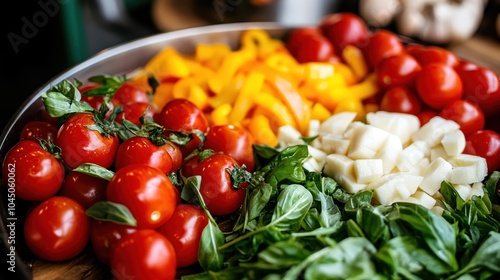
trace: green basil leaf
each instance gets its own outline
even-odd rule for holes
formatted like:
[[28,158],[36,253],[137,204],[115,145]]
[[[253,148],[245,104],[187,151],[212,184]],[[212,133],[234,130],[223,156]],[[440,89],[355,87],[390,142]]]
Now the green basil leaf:
[[218,226],[211,219],[203,231],[200,242],[200,246],[198,254],[198,260],[202,268],[206,271],[217,271],[221,270],[224,262],[224,254],[219,251],[218,248],[225,243],[224,235]]
[[94,177],[100,178],[109,181],[111,180],[115,173],[114,172],[96,164],[90,163],[86,163],[81,165],[74,169],[73,170],[73,171],[77,171],[88,175]]
[[133,215],[128,208],[124,205],[108,201],[100,201],[95,203],[86,210],[86,214],[91,217],[98,220],[109,221],[125,225],[136,226],[137,222]]
[[288,186],[279,194],[276,206],[274,210],[271,222],[272,226],[282,231],[297,231],[300,227],[302,221],[311,207],[313,200],[311,193],[306,188],[301,185],[293,184]]

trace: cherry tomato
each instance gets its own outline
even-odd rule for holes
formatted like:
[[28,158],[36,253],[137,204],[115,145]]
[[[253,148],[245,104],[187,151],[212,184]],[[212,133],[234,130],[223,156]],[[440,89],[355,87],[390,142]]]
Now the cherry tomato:
[[334,13],[323,18],[319,24],[319,27],[328,40],[332,43],[336,54],[341,55],[343,50],[346,46],[351,45],[362,48],[366,45],[369,39],[369,31],[364,21],[360,17],[353,13],[345,12],[340,13]]
[[44,140],[53,142],[55,141],[58,129],[54,124],[44,121],[31,120],[27,122],[23,127],[20,134],[20,140],[32,139],[33,140],[43,139]]
[[101,178],[91,176],[81,172],[77,171],[70,171],[66,176],[63,184],[59,192],[59,195],[64,196],[71,198],[79,203],[86,209],[87,209],[95,203],[99,201],[104,201],[106,198],[106,189],[108,181]]
[[131,164],[118,169],[108,184],[106,197],[108,201],[123,204],[128,208],[137,221],[137,228],[157,228],[170,218],[174,210],[177,203],[177,193],[174,186],[165,174],[157,168],[144,164]]
[[253,136],[249,131],[242,127],[238,127],[233,125],[219,125],[217,126],[212,126],[206,136],[206,140],[204,144],[204,149],[209,149],[226,154],[234,158],[240,166],[245,165],[248,171],[253,172],[255,165],[252,146],[255,142]]
[[445,107],[449,103],[462,98],[463,90],[461,79],[454,69],[442,63],[430,63],[423,67],[417,78],[416,85],[418,94],[425,104],[436,110],[440,110]]
[[430,63],[440,63],[444,64],[453,68],[459,64],[459,60],[455,54],[451,51],[440,47],[434,46],[427,46],[429,47],[415,48],[411,50],[411,55],[414,56],[421,66],[424,66]]
[[157,143],[160,145],[155,144],[148,138],[140,136],[132,136],[121,143],[116,154],[115,165],[115,169],[118,170],[127,165],[141,163],[157,168],[165,174],[172,172],[172,160],[167,149],[169,145],[168,143]]
[[177,267],[186,267],[197,263],[201,237],[202,233],[208,222],[208,218],[205,212],[195,205],[183,203],[177,206],[171,218],[156,230],[167,237],[175,249],[177,260]]
[[286,46],[290,53],[295,56],[297,52],[299,45],[310,38],[316,36],[321,35],[321,34],[320,30],[316,27],[297,27],[299,28],[295,28],[287,35],[286,42]]
[[388,89],[383,95],[380,104],[380,110],[392,112],[406,113],[416,115],[421,111],[421,102],[417,95],[407,87],[401,86],[396,86]]
[[83,85],[78,88],[81,94],[81,101],[86,103],[96,110],[100,110],[99,109],[101,105],[104,101],[104,97],[102,96],[98,96],[86,95],[85,93],[90,90],[97,88],[101,85],[97,83],[88,83]]
[[76,113],[67,119],[66,121],[59,129],[56,141],[57,145],[61,148],[63,160],[66,167],[73,169],[84,163],[93,163],[101,166],[105,168],[110,168],[114,161],[119,144],[119,138],[114,134],[106,136],[88,126],[95,126],[96,122],[92,113]]
[[37,141],[31,140],[21,140],[14,145],[7,153],[4,159],[2,167],[2,176],[4,185],[10,189],[15,189],[15,196],[21,199],[32,201],[41,201],[49,198],[57,193],[63,184],[65,172],[63,164],[51,153],[43,148]]
[[417,114],[417,116],[420,121],[420,125],[422,126],[428,122],[429,120],[438,115],[438,112],[431,110],[424,110]]
[[491,69],[484,67],[477,67],[474,69],[461,68],[456,72],[458,72],[462,80],[464,92],[463,99],[469,100],[479,105],[479,106],[487,117],[491,117],[499,113],[500,103],[500,80],[498,75]]
[[417,76],[421,71],[421,67],[417,60],[410,55],[406,53],[401,53],[386,58],[380,61],[376,68],[377,83],[383,88],[387,88],[391,86],[396,86],[413,85],[415,80]]
[[109,265],[111,253],[115,246],[122,237],[138,230],[132,226],[120,224],[110,221],[106,221],[91,219],[90,226],[90,240],[94,254],[99,261],[104,264]]
[[181,172],[183,176],[188,177],[198,175],[202,177],[200,188],[200,192],[207,207],[213,215],[227,215],[232,213],[240,208],[245,198],[246,192],[238,182],[233,182],[229,173],[239,167],[237,161],[233,158],[227,155],[220,153],[214,153],[207,156],[198,154],[186,160],[181,168]]
[[167,140],[167,144],[163,146],[167,151],[171,157],[172,163],[171,171],[174,172],[178,171],[181,167],[183,161],[183,157],[182,152],[180,149],[179,145],[171,141]]
[[116,121],[121,124],[123,123],[123,118],[131,122],[136,125],[141,126],[141,116],[145,120],[152,119],[156,112],[155,108],[153,107],[151,103],[145,102],[134,102],[123,105],[123,111],[116,116]]
[[69,198],[62,196],[53,196],[39,204],[29,211],[24,224],[24,235],[27,246],[36,256],[42,259],[50,261],[63,261],[72,258],[81,253],[88,243],[90,218],[86,214],[84,208],[77,202]]
[[[186,99],[174,99],[166,103],[157,117],[157,123],[163,126],[165,129],[185,133],[190,133],[194,130],[198,130],[205,134],[208,132],[209,128],[208,120],[200,108],[190,101]],[[187,156],[201,145],[201,140],[197,135],[193,135],[193,139],[185,145],[181,145],[179,146],[182,152],[184,158]],[[165,134],[169,135],[168,130]]]
[[122,105],[130,103],[141,102],[150,103],[150,97],[148,93],[144,91],[142,87],[139,86],[127,81],[122,84],[116,91],[110,101],[115,106]]
[[476,131],[484,128],[485,124],[485,118],[484,114],[478,105],[470,101],[466,100],[457,100],[448,104],[439,112],[439,116],[440,116],[446,119],[452,120],[459,124],[462,131],[466,136],[471,134]]
[[485,158],[488,166],[488,172],[490,173],[496,170],[500,170],[500,134],[495,132],[491,130],[479,130],[471,134],[466,137],[466,146],[463,153],[475,155]]
[[111,270],[115,279],[119,280],[124,279],[175,279],[176,273],[176,257],[174,248],[168,239],[157,231],[150,229],[142,229],[123,236],[114,247],[111,254],[110,263]]
[[387,30],[382,29],[377,31],[371,35],[367,46],[365,52],[367,59],[368,64],[372,67],[376,67],[382,60],[388,57],[399,54],[404,52],[404,47],[401,41],[398,36],[394,33]]
[[297,59],[298,63],[317,62],[322,62],[329,61],[333,54],[333,49],[331,43],[323,35],[319,34],[318,35],[305,38],[301,43],[297,45],[296,52],[291,54]]

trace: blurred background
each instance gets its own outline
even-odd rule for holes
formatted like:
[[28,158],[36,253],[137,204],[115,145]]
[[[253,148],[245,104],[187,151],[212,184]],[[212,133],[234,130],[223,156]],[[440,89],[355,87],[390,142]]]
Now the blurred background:
[[52,78],[69,68],[106,49],[132,40],[164,32],[204,25],[251,21],[274,21],[289,25],[313,25],[319,22],[326,14],[345,11],[353,12],[362,16],[372,28],[387,28],[424,43],[441,45],[452,49],[460,56],[492,68],[500,74],[500,0],[307,0],[122,0],[35,0],[31,1],[10,1],[11,8],[3,8],[4,25],[2,23],[4,47],[1,53],[2,83],[2,96],[10,100],[0,102],[1,126],[4,127],[20,105],[34,92]]

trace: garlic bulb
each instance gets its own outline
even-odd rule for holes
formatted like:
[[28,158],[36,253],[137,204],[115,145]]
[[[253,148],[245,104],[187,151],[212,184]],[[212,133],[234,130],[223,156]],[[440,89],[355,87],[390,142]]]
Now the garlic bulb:
[[359,0],[359,13],[362,18],[366,21],[368,25],[376,27],[385,27],[393,21],[395,15],[400,12],[401,9],[400,0]]

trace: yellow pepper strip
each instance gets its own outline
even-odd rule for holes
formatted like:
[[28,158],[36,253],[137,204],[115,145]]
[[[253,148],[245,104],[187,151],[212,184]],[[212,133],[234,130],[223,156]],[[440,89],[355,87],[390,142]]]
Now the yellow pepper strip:
[[233,104],[236,98],[242,87],[245,80],[245,75],[242,73],[238,73],[235,77],[225,84],[221,90],[220,94],[209,98],[208,102],[212,108],[216,108],[225,104]]
[[320,121],[322,122],[324,121],[332,115],[333,114],[320,103],[316,103],[312,106],[311,113],[311,119],[315,119]]
[[194,84],[192,84],[189,89],[189,93],[187,99],[188,99],[195,104],[199,109],[203,110],[207,109],[208,105],[208,97],[205,91],[201,86]]
[[240,123],[244,118],[254,104],[254,95],[260,92],[264,82],[265,77],[263,73],[257,72],[251,72],[246,78],[242,87],[234,103],[233,108],[229,116],[230,123]]
[[315,81],[324,79],[329,78],[333,76],[335,72],[335,68],[334,67],[331,63],[311,62],[310,63],[306,63],[304,66],[304,80],[307,82],[315,82]]
[[260,93],[255,96],[254,102],[257,107],[261,110],[257,111],[267,116],[271,119],[275,120],[278,126],[291,125],[294,127],[297,125],[292,115],[289,110],[279,99],[268,93]]
[[209,117],[210,115],[209,121],[212,126],[219,125],[224,125],[229,124],[229,120],[228,117],[231,111],[232,111],[232,107],[229,103],[225,103],[214,108],[215,109],[211,112],[210,113]]
[[155,56],[143,67],[146,72],[152,72],[156,74],[168,75],[178,77],[186,77],[190,74],[190,70],[188,66],[185,62],[183,57],[172,47],[167,47]]
[[270,146],[275,147],[278,141],[277,137],[271,128],[270,125],[269,119],[262,115],[258,114],[254,114],[246,126],[246,128],[250,131],[254,138],[257,144],[265,144]]
[[152,103],[158,108],[163,108],[163,107],[167,102],[173,98],[173,88],[174,84],[172,83],[160,83],[158,87],[156,89],[155,93],[152,98]]
[[333,66],[335,70],[335,73],[340,74],[344,79],[347,85],[353,85],[357,83],[358,81],[351,67],[343,63],[332,63]]
[[363,80],[368,73],[368,68],[365,60],[361,50],[353,45],[349,45],[344,48],[341,55],[343,59],[351,68],[355,76],[357,81]]
[[249,61],[255,60],[255,53],[251,51],[245,50],[239,50],[229,54],[225,56],[220,67],[214,76],[208,82],[210,90],[216,95],[220,93],[223,86],[227,81],[227,80],[232,78],[240,67],[242,65]]
[[196,61],[204,62],[209,60],[213,58],[214,57],[221,57],[226,55],[231,52],[231,50],[229,46],[225,44],[217,43],[215,44],[198,44],[196,47],[195,51],[195,55],[194,57]]
[[181,79],[174,84],[173,89],[173,98],[188,98],[191,88],[192,85],[198,85],[204,87],[206,87],[206,79],[203,77],[195,76],[191,76],[193,77],[188,77]]
[[349,90],[353,97],[355,97],[361,100],[368,98],[373,96],[379,92],[379,88],[376,79],[376,74],[374,73],[370,73],[363,81],[355,85],[349,87]]
[[364,107],[364,106],[361,100],[357,98],[347,98],[338,103],[338,104],[335,108],[333,114],[336,114],[342,112],[348,111],[357,113],[356,118],[356,120],[360,120],[364,118],[366,113]]

